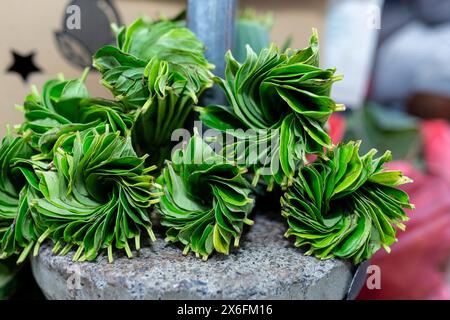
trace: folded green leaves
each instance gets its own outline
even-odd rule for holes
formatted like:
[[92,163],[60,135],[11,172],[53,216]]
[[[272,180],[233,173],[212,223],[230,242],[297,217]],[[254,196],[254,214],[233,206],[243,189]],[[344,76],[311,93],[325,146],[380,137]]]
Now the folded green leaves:
[[[203,43],[197,39],[193,33],[185,27],[183,22],[166,20],[154,22],[151,22],[144,19],[138,19],[132,25],[120,29],[117,36],[117,48],[107,46],[101,49],[95,56],[95,60],[94,64],[99,67],[101,72],[107,71],[111,67],[118,67],[105,61],[109,59],[113,63],[114,58],[125,57],[136,59],[144,63],[144,68],[154,58],[169,63],[176,73],[183,76],[188,83],[187,88],[191,95],[194,95],[202,90],[211,83],[211,75],[210,70],[214,67],[205,59],[204,54],[205,48]],[[118,50],[120,54],[108,55]],[[102,75],[109,79],[110,73]],[[135,107],[141,107],[144,104],[140,104]],[[117,90],[123,87],[116,87]],[[120,63],[121,60],[115,60]],[[141,73],[141,77],[145,74]]]
[[[48,236],[45,232],[48,228],[42,220],[39,212],[34,209],[34,203],[38,198],[42,198],[41,181],[35,170],[55,171],[54,163],[55,151],[59,152],[61,145],[54,146],[65,139],[72,142],[76,134],[96,127],[99,131],[111,130],[118,135],[129,136],[133,121],[133,115],[128,112],[123,104],[107,100],[90,98],[84,83],[87,73],[87,69],[80,79],[70,80],[65,80],[61,77],[54,80],[47,81],[43,87],[42,94],[38,93],[36,89],[26,98],[23,108],[25,115],[25,121],[18,129],[20,136],[14,137],[9,133],[2,143],[0,160],[2,171],[0,178],[0,233],[1,257],[5,258],[19,253],[18,262],[23,262],[33,247],[43,241]],[[53,181],[49,184],[57,184],[60,189],[66,186],[61,182]]]
[[19,262],[23,261],[31,248],[32,244],[36,241],[39,236],[39,230],[34,223],[28,203],[31,186],[27,184],[25,168],[17,163],[24,159],[29,159],[37,152],[30,147],[27,138],[19,137],[13,137],[9,132],[1,143],[0,150],[0,255],[0,259],[6,258],[18,253],[25,253],[19,257]]
[[108,126],[101,126],[96,128],[61,136],[55,144],[53,162],[26,161],[32,166],[34,175],[30,174],[29,182],[36,190],[36,194],[30,202],[32,212],[36,214],[40,225],[46,228],[40,236],[34,248],[34,254],[38,253],[40,243],[47,238],[52,239],[55,244],[53,251],[64,256],[73,247],[78,247],[73,260],[94,260],[102,249],[107,249],[109,261],[112,261],[112,248],[124,249],[128,257],[132,257],[129,241],[134,241],[136,250],[140,249],[141,232],[147,233],[150,239],[154,240],[150,218],[147,209],[158,201],[158,193],[151,190],[155,189],[154,178],[148,173],[155,168],[145,168],[145,157],[138,158],[132,147],[131,139],[122,137],[117,133],[109,132]]
[[57,79],[50,80],[45,83],[42,89],[42,94],[39,94],[35,86],[32,93],[27,96],[22,107],[25,115],[25,120],[19,128],[19,133],[27,135],[29,137],[31,145],[42,153],[44,158],[52,149],[53,145],[60,135],[72,132],[79,131],[94,127],[101,123],[109,125],[111,130],[119,132],[124,136],[129,135],[133,122],[134,114],[129,111],[122,103],[100,99],[90,98],[84,83],[88,70],[86,70],[80,79],[66,80],[61,77]]
[[228,255],[231,241],[234,237],[234,245],[238,247],[244,224],[250,225],[254,223],[248,217],[253,207],[253,200],[249,197],[251,189],[242,174],[244,171],[217,154],[196,134],[188,143],[185,150],[179,150],[173,154],[172,162],[168,162],[158,181],[163,185],[164,192],[159,205],[162,225],[168,228],[166,241],[175,242],[181,242],[185,247],[184,253],[187,254],[190,249],[205,260],[215,251]]
[[119,29],[117,37],[117,46],[106,46],[99,50],[94,57],[94,66],[102,73],[102,83],[111,90],[117,100],[121,102],[131,109],[136,109],[135,125],[133,129],[134,144],[139,152],[150,154],[150,163],[162,166],[164,159],[170,157],[170,150],[171,134],[175,129],[184,127],[186,120],[192,109],[198,102],[198,98],[205,89],[212,86],[212,75],[210,71],[213,67],[204,57],[204,46],[191,31],[184,27],[182,22],[170,21],[149,22],[143,19],[139,19],[128,27]]
[[295,246],[305,246],[310,249],[305,254],[312,254],[321,259],[336,257],[353,260],[355,264],[368,259],[382,246],[389,252],[389,246],[396,241],[396,226],[403,231],[405,227],[401,222],[409,219],[403,209],[412,209],[413,205],[409,203],[408,195],[396,187],[412,181],[397,171],[390,171],[383,168],[384,163],[391,160],[391,155],[389,151],[379,158],[374,158],[376,150],[372,150],[364,156],[359,156],[359,143],[352,142],[339,145],[329,151],[326,158],[322,158],[313,163],[302,168],[298,175],[281,200],[283,216],[287,218],[289,226],[286,236],[295,236]]
[[[132,258],[132,247],[139,251],[142,233],[154,239],[149,212],[157,202],[162,225],[167,228],[167,241],[183,243],[186,255],[190,250],[205,260],[215,251],[228,255],[232,241],[238,246],[244,227],[253,223],[249,218],[253,205],[250,186],[243,175],[249,167],[254,170],[254,186],[262,175],[271,188],[275,182],[287,189],[282,201],[283,213],[290,224],[286,236],[296,236],[296,246],[309,246],[309,253],[321,258],[339,257],[359,262],[369,258],[382,246],[387,249],[396,239],[394,226],[404,229],[402,222],[407,219],[404,208],[412,208],[407,195],[395,187],[409,181],[399,172],[385,170],[382,165],[390,159],[390,153],[374,160],[375,150],[359,157],[359,144],[351,143],[334,147],[326,130],[327,122],[331,114],[344,108],[330,98],[331,84],[340,79],[333,69],[320,69],[317,33],[313,32],[310,47],[297,51],[281,51],[275,46],[256,52],[247,46],[247,55],[242,64],[228,54],[225,79],[214,78],[226,95],[230,106],[210,106],[198,109],[205,124],[237,139],[217,154],[196,133],[184,149],[175,152],[156,183],[150,173],[170,157],[172,132],[184,127],[201,94],[212,85],[212,67],[204,57],[204,45],[179,21],[149,22],[140,18],[131,25],[117,30],[117,46],[104,46],[94,56],[94,65],[102,74],[102,82],[114,95],[115,101],[91,98],[84,84],[87,70],[80,79],[68,80],[61,78],[46,82],[40,95],[35,89],[24,102],[25,121],[18,129],[18,136],[7,135],[0,145],[0,259],[18,255],[19,264],[32,252],[37,255],[44,239],[52,239],[54,253],[63,255],[75,248],[74,261],[92,261],[105,249],[111,262],[114,248],[125,251]],[[307,165],[306,154],[319,154],[318,161]],[[249,30],[258,26],[250,22],[245,28]],[[147,168],[146,162],[155,165]]]
[[[37,255],[41,242],[48,238],[55,242],[54,253],[65,254],[73,247],[78,248],[73,260],[93,260],[101,250],[107,249],[111,261],[113,247],[125,250],[128,256],[132,255],[129,241],[134,239],[136,248],[140,249],[140,233],[145,230],[153,240],[148,210],[159,199],[159,190],[149,173],[155,167],[147,168],[144,163],[147,156],[137,157],[135,150],[142,154],[151,151],[155,158],[152,162],[161,164],[168,155],[171,134],[174,129],[182,127],[201,93],[212,84],[211,66],[203,56],[205,46],[179,22],[165,21],[152,24],[140,18],[128,28],[119,29],[118,48],[107,46],[100,50],[95,61],[103,76],[103,82],[116,96],[116,101],[91,98],[84,84],[87,74],[87,69],[80,79],[70,80],[60,78],[46,82],[40,95],[35,89],[27,98],[23,106],[26,121],[18,128],[19,137],[6,139],[2,147],[2,174],[0,181],[0,216],[1,258],[20,253],[18,262],[22,262],[33,248]],[[135,89],[144,97],[140,100],[131,92]],[[14,173],[14,184],[8,180]],[[30,151],[25,155],[21,148]],[[130,85],[129,79],[137,80]],[[131,136],[136,140],[133,147]]]
[[166,159],[170,158],[170,151],[172,147],[171,137],[174,130],[184,127],[187,119],[193,109],[193,107],[198,101],[197,95],[201,93],[190,92],[187,80],[184,75],[176,73],[166,61],[160,61],[154,58],[149,64],[144,73],[149,76],[149,81],[148,86],[152,88],[151,95],[145,104],[137,113],[134,126],[132,133],[133,140],[139,153],[146,153],[150,155],[150,163],[154,164],[161,167]]
[[[268,161],[259,161],[254,165],[257,175],[263,166],[272,167],[271,173],[277,183],[289,183],[293,179],[296,169],[305,162],[305,153],[322,154],[324,148],[331,147],[331,140],[325,129],[326,123],[332,113],[344,109],[343,105],[336,104],[329,96],[332,84],[341,78],[334,75],[335,69],[319,69],[318,37],[314,30],[309,47],[298,51],[289,50],[282,52],[274,45],[257,55],[247,46],[247,59],[241,64],[229,53],[227,57],[226,79],[215,79],[227,96],[230,107],[213,105],[205,108],[198,108],[202,120],[207,126],[222,131],[241,129],[249,131],[243,137],[241,132],[237,133],[231,131],[227,132],[237,138],[238,142],[232,147],[236,150],[244,149],[244,157],[249,158],[250,148],[264,140],[272,140],[275,135],[275,142],[260,152],[266,152]],[[237,152],[226,151],[236,157]],[[258,153],[258,160],[263,157]]]
[[[135,243],[135,248],[139,250],[141,232],[145,231],[154,240],[148,209],[159,200],[153,180],[149,173],[153,168],[144,167],[145,157],[138,158],[131,144],[130,129],[133,123],[133,115],[126,112],[123,104],[100,99],[88,98],[81,80],[65,81],[61,79],[47,82],[41,96],[36,93],[29,95],[24,105],[26,120],[20,128],[21,136],[14,138],[9,134],[2,142],[0,161],[1,166],[0,187],[0,233],[1,257],[5,258],[19,253],[18,263],[22,262],[33,248],[36,255],[41,243],[48,237],[55,242],[54,253],[65,254],[73,247],[78,247],[74,260],[94,260],[102,249],[108,249],[108,256],[112,261],[112,248],[124,249],[129,257],[133,256],[128,242],[131,238]],[[79,87],[75,91],[72,86]]]
[[80,105],[81,101],[89,97],[88,92],[84,84],[88,70],[86,70],[80,79],[66,80],[61,76],[57,79],[50,80],[45,83],[42,89],[41,95],[34,86],[32,93],[27,96],[24,103],[23,108],[25,115],[25,120],[19,129],[21,133],[27,132],[30,137],[33,147],[39,148],[39,141],[42,136],[50,131],[63,128],[73,127],[73,123],[76,123],[79,115]]

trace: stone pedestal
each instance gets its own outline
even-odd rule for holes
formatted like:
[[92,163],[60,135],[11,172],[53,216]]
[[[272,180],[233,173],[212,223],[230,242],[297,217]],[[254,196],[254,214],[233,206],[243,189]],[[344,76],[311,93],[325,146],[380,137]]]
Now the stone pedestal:
[[99,257],[96,263],[75,263],[71,261],[73,253],[63,257],[52,255],[50,245],[45,245],[41,248],[40,255],[32,259],[32,268],[34,276],[45,295],[49,299],[344,299],[351,283],[353,268],[349,263],[338,260],[320,260],[302,255],[300,250],[294,247],[291,242],[283,237],[285,227],[282,221],[273,221],[264,216],[256,216],[254,225],[241,240],[241,248],[233,250],[229,256],[215,254],[206,262],[196,258],[191,254],[186,257],[181,254],[181,250],[173,244],[167,244],[160,238],[153,244],[141,250],[139,256],[132,259],[116,256],[113,263],[109,264],[105,256]]

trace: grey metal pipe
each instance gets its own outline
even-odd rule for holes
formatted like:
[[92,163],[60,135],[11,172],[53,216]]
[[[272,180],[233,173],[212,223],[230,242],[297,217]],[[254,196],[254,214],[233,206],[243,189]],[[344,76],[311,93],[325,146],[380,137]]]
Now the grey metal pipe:
[[[207,59],[216,66],[214,73],[219,76],[223,77],[225,69],[225,62],[224,58],[226,51],[232,48],[234,39],[234,30],[237,0],[188,0],[187,19],[189,29],[193,31],[200,40],[204,42],[207,48],[206,55]],[[219,90],[215,89],[208,93],[203,102],[204,104],[215,103],[224,103],[224,97]]]

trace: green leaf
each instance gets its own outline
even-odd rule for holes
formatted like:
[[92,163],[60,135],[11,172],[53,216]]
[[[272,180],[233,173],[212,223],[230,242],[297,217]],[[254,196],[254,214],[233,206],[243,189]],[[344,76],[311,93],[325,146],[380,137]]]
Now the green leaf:
[[213,249],[218,252],[228,254],[230,244],[233,238],[236,246],[243,231],[243,225],[252,223],[248,218],[252,210],[254,202],[250,197],[250,189],[239,168],[214,152],[196,133],[189,141],[185,148],[175,153],[172,159],[177,165],[168,162],[158,180],[164,186],[164,193],[158,206],[162,225],[168,228],[166,235],[168,241],[182,243],[200,257],[206,259],[213,253]]
[[408,219],[404,209],[414,208],[409,202],[408,196],[404,191],[394,188],[402,184],[410,182],[401,172],[385,170],[383,165],[390,157],[389,152],[380,158],[373,159],[374,150],[363,156],[359,156],[359,143],[350,142],[335,147],[328,152],[326,157],[321,157],[313,163],[301,168],[292,185],[288,187],[281,200],[283,217],[287,218],[289,227],[286,236],[295,236],[295,245],[309,248],[308,253],[322,259],[337,257],[351,260],[356,264],[369,259],[381,247],[387,248],[396,241],[396,230],[394,226],[404,229],[402,222]]
[[[295,173],[306,162],[305,153],[323,154],[323,148],[331,147],[331,139],[325,129],[326,122],[333,112],[342,110],[343,106],[335,103],[330,97],[331,85],[341,78],[334,75],[335,69],[319,69],[318,38],[314,29],[309,48],[297,51],[289,49],[282,53],[275,45],[260,50],[247,46],[247,54],[240,64],[229,52],[226,57],[226,65],[225,79],[215,78],[216,82],[226,94],[229,107],[210,106],[195,109],[200,113],[200,119],[211,128],[228,133],[231,128],[244,134],[233,134],[251,142],[247,144],[239,143],[235,146],[226,146],[229,158],[234,160],[240,158],[247,159],[246,164],[257,176],[262,172],[268,177],[284,187],[290,184]],[[252,154],[253,146],[261,144],[269,139],[270,145],[258,149],[256,157]],[[269,158],[270,162],[248,160],[253,159]],[[266,132],[259,136],[253,132]]]
[[170,151],[172,146],[171,137],[173,130],[184,127],[188,118],[202,93],[208,88],[212,86],[212,65],[204,58],[205,46],[179,21],[164,20],[153,22],[143,18],[137,20],[129,26],[122,29],[118,35],[118,47],[108,46],[102,48],[94,55],[94,66],[101,72],[103,83],[128,110],[135,110],[131,132],[136,149],[141,153],[149,154],[148,163],[156,165],[161,168],[165,160],[170,158]]

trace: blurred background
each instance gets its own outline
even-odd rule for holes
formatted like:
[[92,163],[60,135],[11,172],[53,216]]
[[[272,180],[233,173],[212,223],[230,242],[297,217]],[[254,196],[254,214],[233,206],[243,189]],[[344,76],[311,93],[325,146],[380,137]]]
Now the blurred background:
[[[392,149],[396,161],[391,166],[405,171],[416,182],[406,188],[416,206],[407,225],[407,232],[399,232],[399,242],[393,246],[390,254],[379,251],[370,263],[379,266],[381,271],[381,289],[363,288],[358,299],[450,299],[448,263],[450,254],[450,196],[450,132],[450,63],[450,0],[240,0],[235,51],[236,55],[242,54],[243,46],[249,42],[258,47],[265,47],[271,42],[295,48],[306,46],[313,27],[318,29],[321,40],[321,62],[324,67],[334,67],[346,77],[334,87],[333,98],[349,107],[345,113],[332,118],[330,128],[335,142],[347,139],[362,139],[364,152],[373,147],[381,151]],[[130,23],[141,15],[157,18],[162,14],[169,17],[175,16],[185,9],[186,1],[168,0],[16,0],[5,3],[0,13],[0,135],[4,134],[6,125],[19,123],[23,118],[18,108],[34,83],[39,89],[46,80],[62,72],[67,79],[80,76],[84,67],[91,64],[90,56],[101,46],[112,42],[114,38],[110,28],[111,22],[118,25]],[[17,275],[11,262],[0,262],[0,298],[41,298],[38,288],[33,284],[28,265]],[[68,9],[74,3],[83,9],[81,30],[71,30],[67,25]],[[99,85],[97,74],[93,71],[86,81],[92,95],[108,97],[109,93]]]

